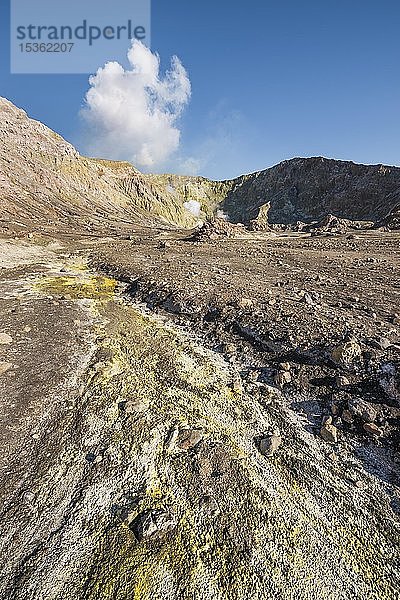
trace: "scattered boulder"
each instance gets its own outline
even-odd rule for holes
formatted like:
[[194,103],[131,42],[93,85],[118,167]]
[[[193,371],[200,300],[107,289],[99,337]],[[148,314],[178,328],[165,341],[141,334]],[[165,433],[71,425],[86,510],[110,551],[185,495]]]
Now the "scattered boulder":
[[348,406],[349,410],[352,415],[360,418],[364,421],[370,423],[375,421],[377,417],[377,411],[374,406],[367,402],[359,398],[351,398],[348,402]]
[[292,379],[290,372],[286,370],[280,370],[276,372],[274,379],[275,383],[278,387],[282,389],[285,385],[291,383]]
[[238,307],[242,309],[248,309],[253,307],[253,302],[251,299],[243,297],[243,298],[240,299],[238,303]]
[[338,365],[347,368],[351,366],[353,362],[361,357],[361,347],[355,339],[350,339],[333,349],[331,356],[332,360]]
[[333,401],[330,407],[332,415],[337,416],[339,413],[339,407],[337,403]]
[[333,418],[329,417],[328,418],[323,425],[320,431],[321,436],[326,442],[335,443],[337,442],[337,428],[336,426],[332,424],[332,419]]
[[0,333],[0,345],[8,345],[12,343],[13,339],[11,336],[5,333]]
[[10,369],[12,368],[13,364],[8,362],[0,362],[0,375],[4,374],[5,373]]
[[302,221],[298,220],[295,223],[287,225],[286,228],[291,231],[298,232],[307,231],[308,225],[308,224]]
[[139,542],[143,540],[157,535],[161,535],[174,528],[176,524],[175,521],[168,512],[160,509],[155,509],[151,510],[147,510],[140,514],[129,523],[129,527]]
[[35,502],[36,496],[32,491],[26,490],[28,491],[23,492],[22,497],[23,502],[31,505]]
[[378,381],[381,388],[390,399],[392,401],[399,405],[400,405],[400,369],[398,363],[397,365],[393,362],[388,362],[381,365],[380,371],[378,374]]
[[273,434],[262,438],[259,443],[259,450],[262,455],[268,457],[272,456],[276,451],[283,443],[282,437],[278,434]]
[[380,437],[383,435],[383,430],[373,423],[364,423],[363,427],[364,431],[365,431],[370,434],[375,436]]
[[314,301],[312,297],[308,292],[304,291],[301,294],[301,301],[310,306],[314,306]]
[[207,221],[198,227],[194,232],[190,238],[190,241],[199,241],[216,240],[220,238],[232,238],[236,236],[241,227],[223,219],[217,218],[211,221]]
[[313,235],[330,234],[343,234],[347,233],[349,225],[348,220],[340,218],[332,214],[328,214],[322,219],[318,222],[310,224],[306,229],[308,231]]
[[341,418],[343,419],[341,420],[348,424],[352,424],[354,421],[354,417],[352,413],[348,410],[347,409],[343,410]]
[[189,450],[193,448],[199,444],[203,438],[203,434],[201,430],[197,429],[185,429],[179,432],[176,444],[180,449],[185,450]]
[[339,389],[343,389],[350,385],[350,382],[348,378],[342,375],[337,375],[335,379],[335,383],[337,388]]
[[138,398],[133,398],[127,401],[123,408],[128,415],[134,414],[146,411],[149,408],[150,400],[144,397],[136,397]]

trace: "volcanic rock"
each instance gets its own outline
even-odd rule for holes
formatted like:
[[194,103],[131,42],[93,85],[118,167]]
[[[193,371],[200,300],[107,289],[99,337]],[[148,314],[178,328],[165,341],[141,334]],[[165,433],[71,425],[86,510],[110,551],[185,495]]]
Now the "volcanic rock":
[[269,436],[263,437],[260,441],[259,445],[259,449],[261,454],[268,457],[272,456],[281,445],[282,445],[283,441],[280,435],[274,434]]

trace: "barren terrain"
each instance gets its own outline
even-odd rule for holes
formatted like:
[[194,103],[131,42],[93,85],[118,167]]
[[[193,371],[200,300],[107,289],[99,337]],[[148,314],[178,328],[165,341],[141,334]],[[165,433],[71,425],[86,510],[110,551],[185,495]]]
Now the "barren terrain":
[[[204,210],[211,220],[197,230],[181,208],[189,193],[201,198],[204,180],[169,179],[182,196],[162,198],[163,177],[133,175],[140,186],[131,196],[118,192],[120,165],[105,165],[101,189],[92,186],[100,165],[74,155],[73,178],[67,174],[69,194],[52,189],[60,171],[48,165],[53,145],[44,149],[46,172],[40,188],[19,177],[28,165],[35,177],[35,162],[28,163],[23,151],[16,169],[2,166],[4,215],[0,245],[0,597],[9,600],[172,600],[325,599],[392,600],[399,598],[400,434],[400,233],[396,230],[329,219],[300,231],[257,222],[262,231],[211,219],[226,185],[208,185]],[[38,128],[7,104],[6,113],[23,122],[33,136]],[[96,200],[105,212],[91,219],[89,206]],[[12,121],[14,135],[20,135],[19,123]]]

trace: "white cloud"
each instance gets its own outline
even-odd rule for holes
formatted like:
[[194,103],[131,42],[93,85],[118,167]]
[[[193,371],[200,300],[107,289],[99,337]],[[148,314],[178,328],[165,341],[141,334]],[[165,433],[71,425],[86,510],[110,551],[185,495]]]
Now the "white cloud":
[[199,174],[200,171],[203,164],[203,161],[199,159],[192,157],[188,157],[190,158],[185,158],[178,161],[177,165],[179,172],[185,175],[190,175],[194,176]]
[[184,203],[184,207],[192,214],[197,217],[201,216],[200,215],[201,209],[201,203],[195,200],[190,200]]
[[222,219],[226,221],[229,221],[229,215],[222,210],[217,210],[217,211],[216,215],[218,219]]
[[86,104],[81,113],[87,125],[86,136],[86,151],[92,154],[118,160],[129,160],[142,169],[154,169],[165,163],[178,148],[180,141],[180,131],[176,123],[191,96],[191,86],[186,70],[176,56],[172,57],[170,70],[164,75],[160,75],[160,58],[139,41],[134,40],[128,54],[128,58],[131,68],[126,70],[117,62],[108,62],[89,79],[90,87],[86,95]]

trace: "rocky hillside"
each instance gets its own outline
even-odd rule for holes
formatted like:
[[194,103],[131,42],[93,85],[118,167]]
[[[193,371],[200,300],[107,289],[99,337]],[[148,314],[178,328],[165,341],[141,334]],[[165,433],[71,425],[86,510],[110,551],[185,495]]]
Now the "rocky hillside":
[[172,175],[145,175],[161,196],[172,193],[182,203],[193,201],[200,203],[202,218],[220,214],[235,223],[239,222],[252,226],[252,222],[256,221],[267,207],[268,219],[271,224],[290,224],[300,221],[308,223],[321,220],[330,213],[344,219],[373,222],[391,229],[399,229],[398,215],[400,196],[400,168],[381,165],[362,165],[349,162],[316,157],[317,158],[297,158],[283,162],[266,170],[242,176],[233,180],[212,181],[202,177],[191,177]]
[[232,181],[213,181],[203,177],[174,175],[168,174],[164,175],[145,175],[151,182],[153,186],[160,190],[161,195],[165,191],[175,194],[183,203],[191,202],[199,203],[203,219],[211,217],[220,213],[222,217],[222,207],[225,199],[231,188]]
[[152,183],[150,179],[144,176],[129,163],[100,160],[81,157],[75,148],[41,123],[28,118],[26,113],[4,99],[0,99],[0,197],[1,207],[0,230],[15,232],[28,229],[39,231],[79,231],[116,234],[129,230],[136,225],[170,223],[185,227],[193,226],[197,220],[184,208],[183,203],[173,191]]
[[287,224],[302,221],[309,222],[320,219],[331,213],[342,218],[372,221],[390,228],[399,228],[399,221],[396,212],[400,199],[400,168],[380,165],[363,165],[321,158],[298,158],[282,162],[274,167],[229,181],[211,181],[205,178],[170,175],[144,175],[128,163],[81,157],[74,147],[44,125],[27,117],[26,113],[4,99],[0,99],[0,196],[1,208],[0,231],[17,232],[28,228],[38,231],[82,231],[94,234],[110,234],[129,233],[135,226],[160,224],[191,228],[199,221],[219,214],[234,222],[242,222],[247,225],[257,218],[261,207],[270,204],[268,216],[270,222]]
[[259,208],[267,202],[271,203],[269,217],[270,223],[293,223],[298,220],[308,222],[320,219],[330,213],[345,218],[357,220],[378,221],[385,217],[400,200],[400,168],[380,165],[363,165],[318,157],[316,158],[297,158],[285,161],[269,169],[241,177],[231,182],[229,190],[223,204],[224,211],[230,215],[231,220],[247,223],[257,217]]
[[379,226],[384,227],[391,230],[400,230],[400,203],[391,209],[391,210],[378,224]]

